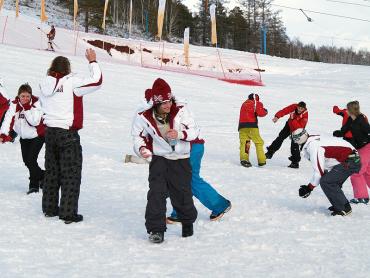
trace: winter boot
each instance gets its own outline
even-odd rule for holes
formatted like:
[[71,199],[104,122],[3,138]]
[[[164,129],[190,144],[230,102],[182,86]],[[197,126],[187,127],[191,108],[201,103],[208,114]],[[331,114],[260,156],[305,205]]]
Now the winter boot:
[[269,150],[265,153],[266,159],[271,159],[273,156],[273,152],[272,152]]
[[350,200],[350,203],[355,204],[360,204],[360,203],[364,204],[368,204],[369,202],[369,198],[354,198]]
[[338,211],[334,209],[334,210],[331,214],[332,216],[336,216],[338,215],[342,216],[346,216],[350,214],[351,214],[352,210],[350,204],[348,203],[346,203],[343,211]]
[[222,218],[224,214],[228,212],[232,207],[231,203],[229,200],[228,203],[229,204],[225,209],[225,210],[220,213],[216,214],[212,213],[210,216],[210,220],[212,221],[216,221]]
[[83,221],[83,215],[77,214],[76,215],[65,217],[59,217],[60,219],[64,221],[65,224],[70,224],[74,222],[79,222]]
[[299,167],[299,163],[295,162],[293,162],[289,165],[288,166],[289,168],[298,169]]
[[249,161],[243,160],[241,161],[240,162],[240,163],[242,166],[247,168],[252,167],[252,165]]
[[265,166],[266,165],[266,161],[265,163],[258,163],[258,166],[261,167]]
[[149,239],[150,242],[160,244],[158,243],[162,243],[164,240],[164,232],[150,232]]
[[188,237],[192,236],[194,232],[193,231],[193,224],[189,224],[185,225],[183,223],[182,228],[182,237]]

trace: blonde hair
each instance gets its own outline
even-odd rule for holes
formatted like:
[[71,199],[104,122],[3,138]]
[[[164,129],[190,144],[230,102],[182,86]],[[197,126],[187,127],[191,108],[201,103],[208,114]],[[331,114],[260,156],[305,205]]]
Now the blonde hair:
[[348,103],[347,104],[347,108],[349,113],[355,115],[356,117],[360,115],[361,114],[360,109],[360,105],[358,101],[352,101]]

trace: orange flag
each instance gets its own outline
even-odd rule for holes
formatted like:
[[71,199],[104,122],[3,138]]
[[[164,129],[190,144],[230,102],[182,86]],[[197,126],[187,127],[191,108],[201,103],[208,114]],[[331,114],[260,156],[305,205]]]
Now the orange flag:
[[16,0],[16,17],[20,16],[19,15],[19,0]]
[[47,21],[48,17],[46,16],[45,5],[45,0],[41,0],[41,15],[40,13],[41,22],[43,22]]
[[216,12],[215,14],[216,8],[215,4],[212,4],[210,7],[211,22],[212,26],[212,33],[211,40],[212,44],[217,44],[217,39],[216,22]]
[[159,0],[158,12],[157,25],[158,31],[157,36],[160,40],[162,37],[162,32],[163,26],[164,14],[165,10],[166,0]]
[[74,0],[74,31],[76,28],[76,20],[78,12],[78,0]]

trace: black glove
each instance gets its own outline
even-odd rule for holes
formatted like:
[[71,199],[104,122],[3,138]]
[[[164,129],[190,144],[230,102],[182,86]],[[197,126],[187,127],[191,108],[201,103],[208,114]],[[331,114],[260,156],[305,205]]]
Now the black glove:
[[299,196],[303,198],[307,198],[311,193],[313,190],[312,186],[308,185],[301,185],[299,189]]
[[341,131],[342,130],[336,130],[333,132],[333,136],[336,137],[343,137],[343,135]]

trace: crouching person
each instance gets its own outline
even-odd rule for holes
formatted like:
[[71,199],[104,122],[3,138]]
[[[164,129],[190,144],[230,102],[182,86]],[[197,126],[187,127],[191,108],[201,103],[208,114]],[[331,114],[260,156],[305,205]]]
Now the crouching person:
[[153,107],[137,114],[134,119],[132,127],[132,134],[134,142],[134,151],[141,157],[151,160],[149,168],[149,190],[147,196],[147,203],[145,217],[146,221],[145,225],[149,236],[149,240],[154,243],[159,243],[163,242],[166,229],[166,199],[169,195],[173,208],[176,209],[178,217],[182,224],[182,237],[193,236],[193,225],[197,216],[197,212],[192,199],[191,183],[192,175],[191,167],[189,159],[191,146],[190,141],[195,140],[199,134],[199,130],[190,114],[186,108],[180,105],[176,104],[172,96],[170,86],[162,79],[156,79],[152,87],[152,97]]
[[44,176],[44,171],[39,166],[37,160],[41,149],[44,143],[44,126],[41,120],[43,114],[37,97],[32,95],[32,88],[27,84],[22,84],[19,89],[17,97],[10,104],[10,106],[5,115],[4,121],[1,128],[0,142],[4,143],[13,141],[12,134],[14,131],[20,135],[20,142],[23,161],[29,171],[29,189],[27,194],[38,192],[40,187],[42,187],[42,183]]
[[339,215],[344,216],[350,214],[352,211],[350,204],[343,192],[342,187],[343,183],[353,174],[359,172],[361,167],[360,158],[354,147],[349,143],[341,139],[336,138],[324,139],[319,136],[309,136],[304,129],[298,129],[292,134],[292,139],[295,143],[299,144],[305,157],[311,162],[314,172],[312,179],[308,185],[302,185],[299,190],[299,196],[303,198],[307,198],[315,187],[320,184],[322,189],[332,206],[328,208],[333,216]]

